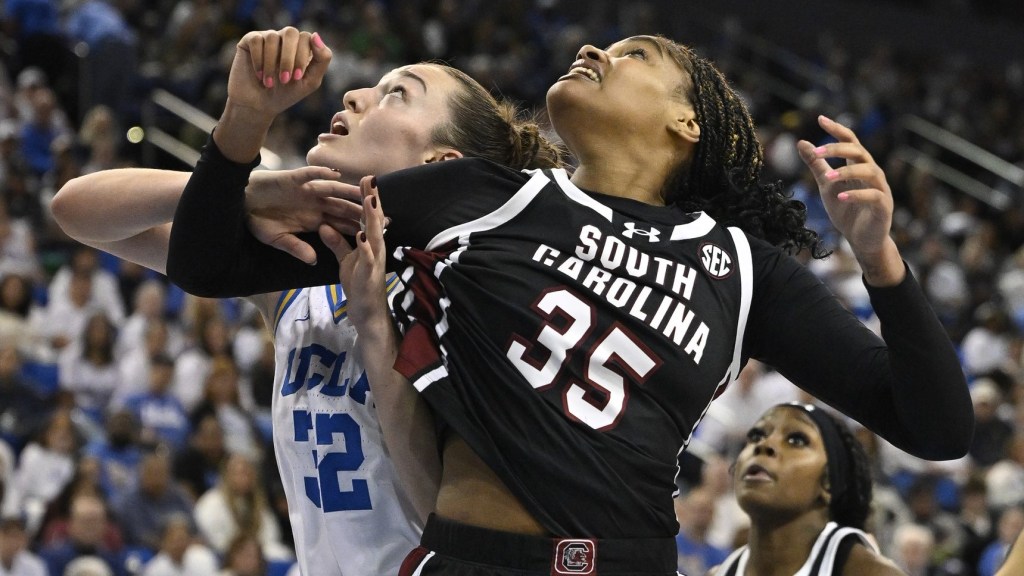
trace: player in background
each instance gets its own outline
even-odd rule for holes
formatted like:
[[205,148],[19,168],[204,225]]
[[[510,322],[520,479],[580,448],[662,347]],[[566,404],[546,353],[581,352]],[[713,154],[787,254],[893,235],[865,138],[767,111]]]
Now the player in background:
[[902,573],[893,563],[880,555],[875,544],[863,530],[871,510],[872,484],[870,465],[862,447],[846,426],[823,410],[808,404],[791,403],[777,405],[764,413],[748,432],[747,442],[735,462],[733,479],[736,496],[741,507],[752,518],[748,544],[734,551],[724,563],[709,573],[718,576],[796,574],[827,576],[849,574],[898,575]]

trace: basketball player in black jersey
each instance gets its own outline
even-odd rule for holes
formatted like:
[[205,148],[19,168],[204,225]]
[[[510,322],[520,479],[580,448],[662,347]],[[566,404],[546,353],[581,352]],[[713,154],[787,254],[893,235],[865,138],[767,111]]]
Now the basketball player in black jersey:
[[[849,128],[822,117],[818,124],[838,142],[819,147],[801,141],[798,151],[814,174],[834,225],[846,236],[861,266],[885,340],[876,336],[840,305],[821,283],[782,249],[818,249],[815,234],[804,227],[803,206],[783,196],[778,184],[761,185],[762,154],[746,107],[711,63],[665,38],[644,36],[623,40],[605,50],[585,45],[547,96],[551,122],[580,163],[571,177],[563,171],[516,172],[476,159],[453,160],[380,176],[375,187],[365,178],[363,210],[369,226],[353,256],[338,235],[321,226],[324,245],[376,274],[386,253],[407,284],[397,312],[404,335],[396,366],[434,410],[443,447],[443,477],[434,516],[402,574],[673,574],[675,521],[672,500],[677,457],[710,401],[738,374],[747,358],[757,358],[908,452],[936,460],[965,454],[973,429],[973,414],[957,356],[889,235],[893,200],[883,173]],[[187,290],[211,297],[325,284],[339,269],[322,244],[317,267],[284,261],[246,236],[240,196],[266,131],[240,111],[230,93],[225,113],[177,207],[167,273]],[[390,218],[387,253],[381,246],[382,201]],[[250,110],[266,110],[258,91],[244,94]],[[832,169],[825,158],[843,159],[847,165]],[[380,293],[365,294],[380,307]]]
[[872,480],[866,453],[847,427],[823,410],[812,405],[792,403],[775,406],[764,413],[748,432],[746,445],[737,458],[733,471],[735,493],[741,508],[749,515],[751,522],[748,544],[733,552],[725,562],[710,573],[716,576],[792,576],[895,575],[903,574],[894,564],[879,554],[874,544],[863,530],[872,502]]

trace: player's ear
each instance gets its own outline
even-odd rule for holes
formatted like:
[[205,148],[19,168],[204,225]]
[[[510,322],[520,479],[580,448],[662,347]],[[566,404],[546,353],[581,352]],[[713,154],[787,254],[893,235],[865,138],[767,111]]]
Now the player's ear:
[[432,151],[430,155],[424,160],[424,163],[429,163],[462,158],[463,154],[459,151],[452,149],[437,149]]

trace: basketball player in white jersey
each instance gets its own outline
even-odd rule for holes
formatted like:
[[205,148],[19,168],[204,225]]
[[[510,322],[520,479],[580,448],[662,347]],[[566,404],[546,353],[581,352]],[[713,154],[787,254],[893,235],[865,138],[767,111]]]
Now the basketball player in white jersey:
[[891,561],[880,555],[874,542],[863,530],[871,508],[872,482],[868,459],[862,447],[845,425],[821,409],[809,404],[790,403],[777,405],[764,413],[748,432],[746,445],[737,458],[734,469],[734,485],[738,502],[751,519],[749,544],[734,551],[724,563],[711,572],[714,576],[741,576],[755,574],[782,574],[798,576],[839,576],[859,574],[896,575],[903,574]]
[[[429,457],[397,471],[415,479],[400,486],[395,470],[411,460],[404,454],[436,456],[432,433],[407,435],[387,446],[374,405],[374,391],[360,360],[360,341],[349,318],[343,287],[335,285],[255,295],[248,298],[260,311],[275,341],[276,371],[272,404],[274,448],[286,493],[300,570],[305,576],[395,574],[408,551],[417,545],[425,516],[433,509],[439,475],[439,460]],[[365,174],[382,174],[413,165],[467,156],[483,156],[516,168],[554,166],[558,161],[558,151],[540,138],[535,123],[515,121],[515,108],[495,101],[479,84],[457,70],[434,64],[418,64],[393,70],[375,87],[351,91],[343,96],[344,109],[331,119],[329,128],[307,154],[308,168],[280,172],[260,171],[252,175],[248,195],[253,232],[281,249],[312,263],[318,256],[292,232],[317,228],[309,222],[329,221],[341,227],[359,211],[322,213],[313,199],[307,212],[296,217],[294,209],[311,189],[328,190],[338,182],[357,183]],[[60,226],[74,239],[165,274],[171,224],[177,202],[191,173],[143,169],[117,169],[89,174],[68,182],[57,194],[51,207]],[[251,78],[232,77],[230,81],[260,81],[264,86],[292,82],[320,83],[332,53],[318,37],[290,29],[248,33],[237,46],[235,70],[244,59],[252,62]],[[418,413],[401,415],[402,426],[424,428],[431,425]],[[291,222],[275,222],[275,206],[289,204]],[[398,282],[392,276],[387,283],[389,293]],[[401,426],[385,426],[384,432],[401,431]],[[326,261],[337,264],[329,252]]]

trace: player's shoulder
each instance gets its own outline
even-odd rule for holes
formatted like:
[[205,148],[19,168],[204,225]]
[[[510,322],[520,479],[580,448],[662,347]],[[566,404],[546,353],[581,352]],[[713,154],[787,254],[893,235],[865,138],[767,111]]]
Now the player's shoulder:
[[461,188],[468,186],[500,187],[504,185],[515,185],[523,183],[530,178],[529,172],[519,171],[486,159],[475,157],[465,157],[444,161],[431,163],[396,171],[379,177],[379,183],[383,191],[389,186],[399,186],[413,184],[419,187],[439,187],[456,185]]

